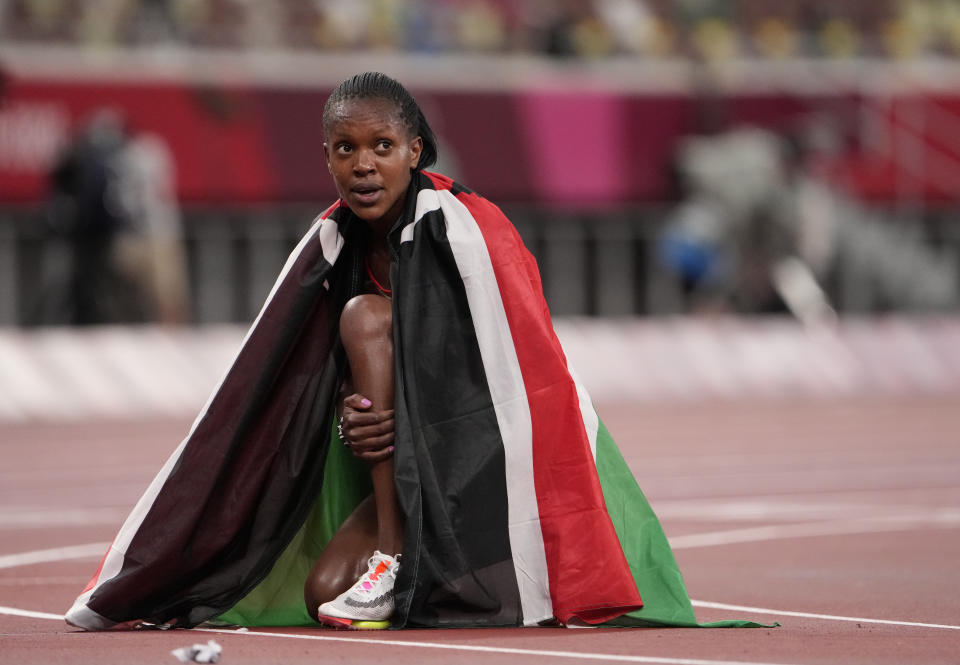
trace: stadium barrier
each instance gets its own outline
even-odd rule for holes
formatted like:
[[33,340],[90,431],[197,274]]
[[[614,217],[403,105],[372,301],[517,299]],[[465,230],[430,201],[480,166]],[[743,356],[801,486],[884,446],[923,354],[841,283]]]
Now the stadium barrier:
[[[636,206],[604,211],[557,211],[539,205],[503,206],[537,260],[550,310],[557,316],[589,316],[674,315],[690,311],[691,303],[675,276],[665,266],[658,244],[670,209],[663,205]],[[200,324],[239,323],[253,320],[288,255],[322,206],[318,204],[232,208],[189,208],[184,215],[184,241],[190,296],[188,321]],[[874,210],[870,227],[862,225],[863,236],[852,245],[860,249],[841,256],[824,288],[832,306],[839,312],[860,314],[881,310],[928,311],[957,311],[960,288],[960,227],[951,211],[929,215],[925,223],[934,242],[920,244],[911,228]],[[0,207],[0,325],[30,326],[65,322],[45,318],[49,300],[58,298],[64,280],[56,249],[44,232],[43,210],[35,208]],[[921,295],[930,278],[947,297],[922,299]]]
[[[571,317],[558,319],[556,326],[570,361],[597,403],[695,403],[704,401],[863,398],[889,396],[960,395],[960,317],[846,318],[831,326],[807,327],[782,318],[636,318],[606,319]],[[176,417],[188,419],[197,413],[230,364],[246,332],[242,324],[179,328],[135,327],[0,329],[0,422],[61,421],[108,418]]]
[[[615,214],[559,213],[533,206],[515,206],[507,210],[540,265],[546,295],[552,311],[559,315],[617,316],[681,311],[680,297],[657,264],[655,241],[662,225],[663,211],[658,206],[625,210]],[[313,205],[222,209],[192,208],[184,215],[184,238],[191,297],[192,321],[201,324],[246,322],[254,318],[288,255],[323,206]],[[52,322],[44,319],[44,301],[56,296],[57,255],[52,240],[44,235],[43,211],[35,208],[0,209],[0,325],[40,325]]]

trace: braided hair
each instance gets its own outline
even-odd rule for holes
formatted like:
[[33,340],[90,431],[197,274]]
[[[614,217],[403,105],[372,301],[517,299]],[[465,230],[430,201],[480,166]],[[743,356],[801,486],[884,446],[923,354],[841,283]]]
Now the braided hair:
[[325,132],[333,121],[334,111],[338,104],[351,99],[382,99],[395,104],[400,119],[412,137],[421,137],[423,147],[417,166],[418,170],[430,167],[436,162],[438,154],[437,139],[415,99],[403,85],[382,73],[376,72],[367,72],[355,75],[339,84],[331,94],[325,105],[323,113],[323,124]]

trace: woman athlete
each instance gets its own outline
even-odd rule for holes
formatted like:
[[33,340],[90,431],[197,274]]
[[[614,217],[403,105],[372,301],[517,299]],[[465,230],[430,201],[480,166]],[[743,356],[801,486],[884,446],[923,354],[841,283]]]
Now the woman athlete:
[[323,109],[324,155],[340,199],[320,216],[293,251],[230,369],[182,442],[126,520],[90,583],[65,616],[69,623],[90,631],[146,623],[186,628],[213,621],[252,626],[324,624],[339,628],[574,625],[699,626],[680,573],[656,517],[572,370],[552,326],[535,262],[507,217],[488,200],[446,177],[426,170],[437,158],[436,140],[415,100],[402,85],[381,73],[363,73],[339,84]]
[[[367,73],[345,81],[330,96],[323,111],[324,154],[340,200],[370,231],[363,261],[366,279],[363,293],[347,301],[340,318],[340,335],[349,362],[348,395],[342,402],[339,435],[355,456],[369,464],[374,494],[363,502],[340,528],[311,571],[306,584],[305,597],[308,609],[319,608],[319,621],[335,626],[359,624],[377,628],[394,613],[393,586],[402,547],[403,524],[394,485],[393,442],[394,379],[390,275],[391,255],[387,236],[403,214],[412,173],[431,166],[437,158],[436,138],[415,101],[400,84],[381,74]],[[358,579],[361,562],[367,563],[367,571]]]

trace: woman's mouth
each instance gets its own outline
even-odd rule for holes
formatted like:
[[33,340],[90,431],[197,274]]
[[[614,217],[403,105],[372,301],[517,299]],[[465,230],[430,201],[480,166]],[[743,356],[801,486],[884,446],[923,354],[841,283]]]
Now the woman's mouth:
[[371,184],[365,184],[352,187],[351,192],[356,200],[363,204],[369,205],[375,203],[379,197],[382,191],[382,187]]

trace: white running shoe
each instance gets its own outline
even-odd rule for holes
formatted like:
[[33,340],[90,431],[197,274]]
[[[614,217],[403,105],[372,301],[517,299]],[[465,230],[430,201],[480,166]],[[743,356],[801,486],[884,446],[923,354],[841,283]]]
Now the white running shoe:
[[389,627],[389,619],[394,611],[394,585],[400,557],[399,553],[395,558],[376,551],[368,561],[368,570],[353,586],[333,600],[320,605],[318,609],[318,619],[323,624],[337,628],[356,629],[381,629]]

